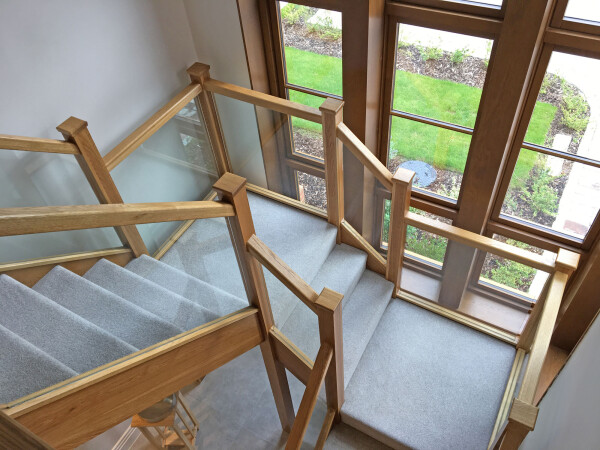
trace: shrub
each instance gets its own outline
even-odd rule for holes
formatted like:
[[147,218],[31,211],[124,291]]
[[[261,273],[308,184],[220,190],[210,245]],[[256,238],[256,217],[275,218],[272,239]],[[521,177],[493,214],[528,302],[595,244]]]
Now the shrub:
[[471,52],[468,48],[464,47],[466,48],[458,49],[456,50],[452,53],[451,58],[452,63],[456,64],[460,64],[464,61],[465,57],[469,56]]
[[341,38],[342,34],[341,30],[333,26],[333,20],[329,17],[322,18],[318,18],[316,23],[308,24],[308,30],[312,33],[316,33],[319,37],[330,40],[337,40]]
[[542,214],[555,218],[558,208],[558,196],[550,184],[555,177],[551,176],[547,168],[538,166],[531,171],[532,180],[531,184],[522,191],[522,196],[527,202],[531,210],[533,217],[537,217]]
[[293,25],[297,23],[308,18],[311,14],[310,9],[306,6],[298,5],[291,3],[289,3],[281,9],[280,12],[282,21],[290,25]]
[[560,108],[562,113],[562,122],[566,127],[570,128],[576,132],[581,132],[586,129],[589,121],[588,112],[588,104],[584,97],[577,92],[572,88],[566,84],[563,84],[563,94],[562,103]]
[[540,90],[539,94],[546,94],[551,83],[551,79],[549,74],[548,73],[544,76]]
[[437,60],[441,58],[443,54],[443,52],[441,48],[432,46],[433,47],[419,46],[420,55],[423,61],[433,60]]
[[490,279],[496,282],[515,289],[523,290],[527,290],[531,284],[531,282],[536,273],[536,269],[508,260],[503,260],[498,266],[485,275]]

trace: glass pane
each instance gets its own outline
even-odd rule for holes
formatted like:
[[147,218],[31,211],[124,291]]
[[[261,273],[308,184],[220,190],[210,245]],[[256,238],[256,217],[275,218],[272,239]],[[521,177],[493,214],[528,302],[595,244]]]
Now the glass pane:
[[[423,258],[425,261],[442,264],[444,259],[448,240],[442,237],[416,228],[412,226],[407,226],[406,252],[406,256]],[[391,204],[390,200],[384,200],[384,217],[382,231],[382,246],[387,248],[389,232],[389,225],[391,208]],[[451,224],[451,220],[421,210],[416,208],[411,207],[410,211],[426,217],[434,219],[447,224]]]
[[308,7],[286,2],[278,2],[281,16],[286,75],[288,83],[342,96],[342,36],[341,13],[324,9]]
[[[488,5],[495,6],[502,6],[502,4],[503,0],[473,0],[471,1],[467,0],[466,3],[482,4],[486,6]],[[463,1],[459,0],[443,0],[445,1],[457,3],[464,3]]]
[[393,108],[399,110],[472,128],[474,126],[488,65],[492,44],[491,40],[410,25],[400,24],[398,30],[397,52],[393,99]]
[[567,17],[597,22],[600,22],[600,5],[597,1],[583,0],[569,0],[565,13],[565,17]]
[[598,106],[592,107],[600,101],[600,87],[597,81],[600,74],[600,61],[595,59],[572,55],[558,52],[553,52],[538,96],[537,103],[525,139],[528,142],[546,146],[561,151],[580,155],[593,159],[600,160],[600,133],[596,133],[597,123]]
[[[191,102],[178,114],[170,120],[145,142],[122,163],[113,170],[112,174],[125,202],[130,203],[184,201],[202,200],[211,190],[212,186],[218,177],[210,143],[204,125],[197,112],[195,103]],[[181,222],[160,223],[139,225],[138,228],[150,252],[155,252],[177,227]]]
[[[97,204],[99,203],[81,169],[72,155],[49,154],[8,150],[0,150],[0,208]],[[121,242],[112,228],[47,233],[19,236],[0,237],[0,262],[6,262],[38,258],[84,251],[89,251],[122,246]]]
[[425,190],[453,199],[457,199],[471,139],[469,135],[393,116],[392,119],[389,150],[388,167],[393,174],[399,165],[415,171],[414,185]]
[[[549,274],[513,261],[488,253],[485,258],[481,273],[480,280],[484,281],[502,288],[510,290],[515,290],[533,299],[538,298],[547,280]],[[556,254],[528,244],[526,243],[494,234],[493,239],[543,256],[550,262],[554,261]]]
[[300,171],[296,171],[297,182],[298,186],[298,196],[300,201],[307,204],[326,211],[327,207],[326,187],[324,179],[316,176],[305,173]]
[[[292,128],[294,145],[293,146],[293,152],[305,156],[316,158],[322,161],[324,157],[324,153],[322,135],[322,125],[320,124],[295,117],[292,117]],[[323,103],[324,99],[320,97],[303,93],[290,89],[288,92],[289,100],[317,108]]]
[[502,208],[502,213],[581,239],[586,235],[600,208],[600,169],[527,150],[522,149],[512,176]]

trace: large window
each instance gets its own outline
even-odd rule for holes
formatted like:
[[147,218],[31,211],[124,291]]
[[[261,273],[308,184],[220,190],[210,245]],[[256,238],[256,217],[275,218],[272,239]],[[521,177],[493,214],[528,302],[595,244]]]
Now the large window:
[[517,222],[522,226],[557,235],[581,243],[587,236],[600,208],[600,134],[598,127],[600,108],[600,89],[597,80],[600,75],[600,61],[594,59],[553,51],[541,84],[536,105],[510,179],[505,180],[506,190],[498,217],[508,222]]
[[425,193],[453,201],[457,200],[487,70],[492,44],[491,40],[404,24],[399,24],[397,32],[397,47],[395,60],[389,131],[388,168],[393,172],[400,166],[416,171],[414,186]]

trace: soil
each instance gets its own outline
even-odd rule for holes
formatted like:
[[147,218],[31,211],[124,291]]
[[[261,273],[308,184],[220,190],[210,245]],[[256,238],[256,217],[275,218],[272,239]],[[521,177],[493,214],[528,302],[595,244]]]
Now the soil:
[[[299,21],[292,25],[282,20],[284,46],[288,46],[303,50],[309,51],[314,53],[341,58],[342,56],[342,39],[325,39],[321,37],[316,33],[311,31],[306,27],[304,19],[300,19]],[[310,8],[311,15],[317,12],[317,8]]]
[[325,180],[321,178],[301,172],[297,172],[298,182],[300,194],[300,199],[301,201],[326,211],[327,207]]
[[320,159],[324,159],[324,153],[322,135],[311,131],[294,128],[293,127],[294,150],[298,153],[306,154]]

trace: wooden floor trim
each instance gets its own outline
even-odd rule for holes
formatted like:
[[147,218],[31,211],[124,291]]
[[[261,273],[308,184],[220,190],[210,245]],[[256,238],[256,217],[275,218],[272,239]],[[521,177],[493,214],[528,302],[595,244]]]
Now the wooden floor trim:
[[459,312],[451,310],[429,300],[424,299],[401,289],[397,291],[397,297],[454,321],[486,334],[502,341],[516,346],[517,342],[517,336],[511,333],[502,330],[471,317],[465,315]]

